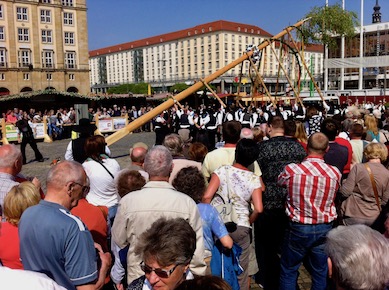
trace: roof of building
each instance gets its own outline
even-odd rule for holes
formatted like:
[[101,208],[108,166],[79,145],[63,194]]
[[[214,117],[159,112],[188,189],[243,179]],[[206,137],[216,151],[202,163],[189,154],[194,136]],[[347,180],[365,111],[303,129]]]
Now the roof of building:
[[89,56],[92,57],[114,53],[121,51],[126,51],[132,49],[138,48],[176,40],[184,38],[192,37],[198,35],[210,33],[217,31],[227,31],[236,32],[255,35],[259,35],[265,37],[273,37],[270,33],[257,26],[233,22],[222,20],[211,22],[203,24],[182,30],[155,36],[143,39],[107,47],[95,50],[89,52]]

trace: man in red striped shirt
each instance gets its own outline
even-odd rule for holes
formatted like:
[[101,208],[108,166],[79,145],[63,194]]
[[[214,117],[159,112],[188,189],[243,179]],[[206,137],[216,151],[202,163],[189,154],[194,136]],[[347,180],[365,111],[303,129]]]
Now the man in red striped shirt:
[[334,203],[335,195],[338,189],[341,178],[341,173],[336,167],[326,164],[323,158],[324,154],[328,151],[329,143],[328,139],[323,133],[315,133],[308,139],[308,157],[300,164],[293,163],[286,166],[278,177],[278,184],[287,187],[288,191],[286,203],[286,213],[290,220],[289,228],[286,234],[281,256],[281,266],[280,289],[296,289],[298,274],[298,270],[303,260],[308,262],[309,267],[307,267],[312,277],[312,289],[326,289],[326,281],[328,269],[327,262],[327,257],[324,251],[324,246],[326,235],[332,228],[333,221],[337,218],[336,209]]

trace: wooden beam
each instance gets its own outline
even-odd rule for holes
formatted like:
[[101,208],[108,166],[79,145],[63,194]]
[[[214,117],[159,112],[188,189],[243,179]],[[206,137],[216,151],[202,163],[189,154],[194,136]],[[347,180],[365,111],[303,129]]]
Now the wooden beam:
[[200,79],[203,83],[208,89],[212,94],[219,102],[225,109],[227,106],[225,104],[220,98],[209,85],[209,84],[204,81],[204,79]]

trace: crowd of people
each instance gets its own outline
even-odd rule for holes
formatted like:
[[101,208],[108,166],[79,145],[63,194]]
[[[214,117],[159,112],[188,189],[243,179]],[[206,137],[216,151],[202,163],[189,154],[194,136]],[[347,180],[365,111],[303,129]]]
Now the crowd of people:
[[[170,110],[163,112],[139,130],[155,131],[155,143],[152,147],[140,142],[130,147],[128,164],[123,169],[113,157],[102,136],[93,134],[97,127],[89,122],[96,117],[128,115],[131,122],[152,108],[140,109],[114,106],[112,110],[90,109],[90,118],[80,120],[73,128],[80,136],[69,142],[64,160],[51,167],[47,174],[45,193],[38,179],[26,180],[20,174],[25,158],[16,144],[0,146],[0,206],[3,210],[0,232],[0,285],[20,285],[28,288],[38,284],[43,289],[249,289],[253,280],[264,289],[298,289],[298,270],[303,264],[311,276],[312,289],[385,289],[389,284],[389,192],[388,145],[389,113],[383,104],[347,104],[340,106],[326,102],[306,108],[300,105],[272,104],[246,107],[238,103],[227,108],[201,105],[196,109],[175,104]],[[50,114],[58,119],[64,111]],[[36,118],[26,113],[26,120]]]

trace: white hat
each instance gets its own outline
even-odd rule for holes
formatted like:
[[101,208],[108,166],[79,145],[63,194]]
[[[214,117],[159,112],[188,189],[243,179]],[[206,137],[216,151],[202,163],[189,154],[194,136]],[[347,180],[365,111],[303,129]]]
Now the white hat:
[[376,109],[374,110],[373,111],[373,115],[376,117],[374,118],[381,119],[381,115],[382,115],[381,111],[377,109]]

